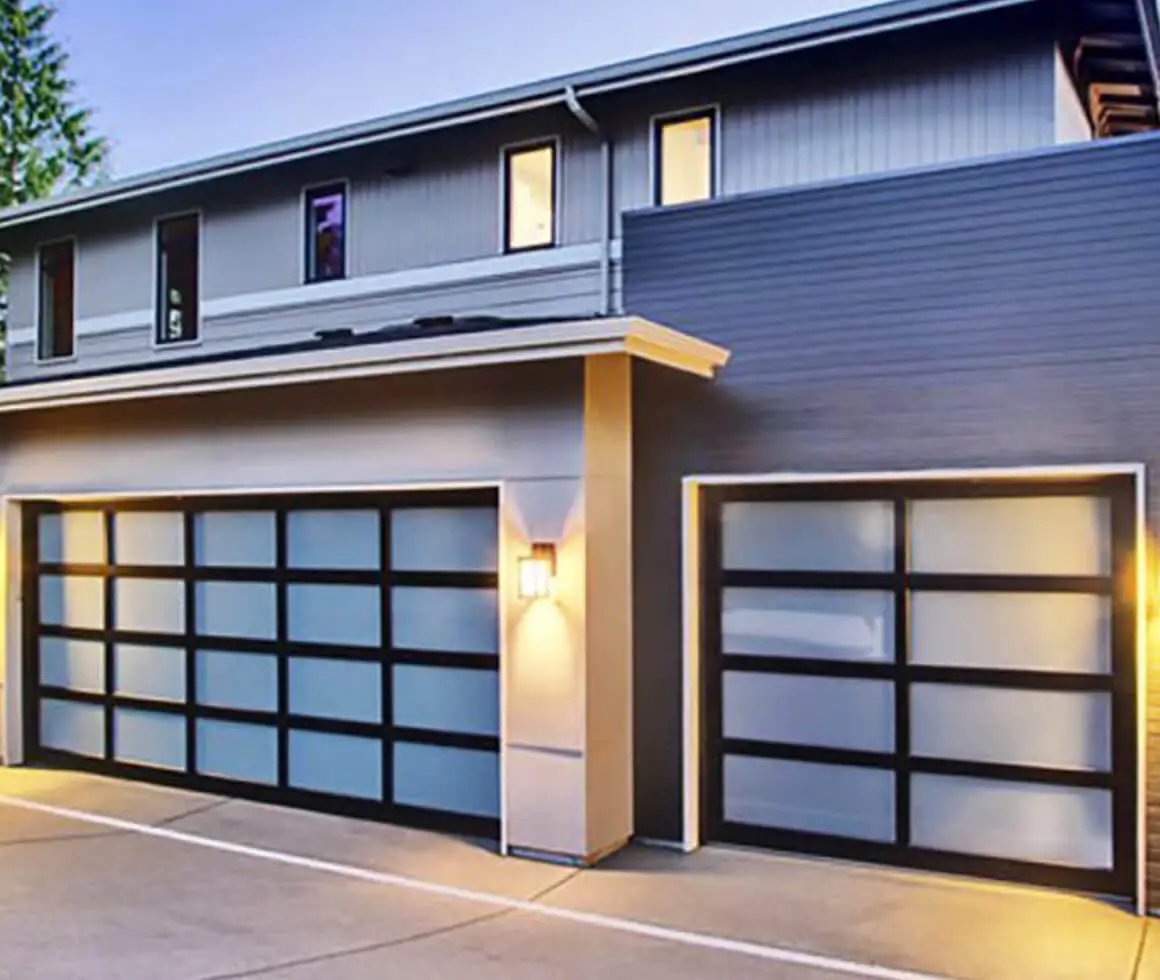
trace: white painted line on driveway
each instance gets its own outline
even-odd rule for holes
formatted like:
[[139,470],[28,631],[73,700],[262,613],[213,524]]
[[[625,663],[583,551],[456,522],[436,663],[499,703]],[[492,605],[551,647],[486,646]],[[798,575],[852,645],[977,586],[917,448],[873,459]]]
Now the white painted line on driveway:
[[698,948],[874,980],[949,980],[943,976],[859,963],[757,943],[654,925],[643,922],[547,905],[536,902],[430,882],[419,879],[260,848],[38,802],[0,794],[0,804],[140,835],[339,876],[543,917]]

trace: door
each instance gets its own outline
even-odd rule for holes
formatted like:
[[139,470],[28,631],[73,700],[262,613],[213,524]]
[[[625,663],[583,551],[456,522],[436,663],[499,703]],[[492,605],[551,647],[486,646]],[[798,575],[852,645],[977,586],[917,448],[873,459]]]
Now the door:
[[98,771],[229,795],[492,837],[499,829],[498,532],[496,493],[483,491],[408,495],[364,494],[182,499],[27,505],[25,519],[26,742],[30,761]]
[[719,488],[707,492],[705,537],[706,799],[709,837],[720,840],[1127,895],[1134,889],[1136,808],[1134,485],[1129,478],[1060,483],[893,483]]

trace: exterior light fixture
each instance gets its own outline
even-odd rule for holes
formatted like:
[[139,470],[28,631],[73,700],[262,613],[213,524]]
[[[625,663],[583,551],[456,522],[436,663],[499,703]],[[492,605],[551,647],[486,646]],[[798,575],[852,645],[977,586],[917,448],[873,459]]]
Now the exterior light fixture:
[[552,543],[532,543],[531,554],[520,558],[518,564],[519,575],[518,584],[518,593],[520,598],[529,599],[544,598],[551,595],[556,572],[556,546]]

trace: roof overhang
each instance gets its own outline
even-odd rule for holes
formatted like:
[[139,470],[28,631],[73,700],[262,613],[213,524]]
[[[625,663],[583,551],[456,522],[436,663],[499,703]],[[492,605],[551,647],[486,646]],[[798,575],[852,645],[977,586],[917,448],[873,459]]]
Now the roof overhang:
[[1037,4],[1044,0],[891,0],[819,17],[536,82],[394,114],[113,181],[94,187],[74,190],[0,212],[0,231],[63,215],[154,195],[230,176],[453,127],[566,104],[570,99],[594,97],[783,55],[1000,10]]
[[0,389],[0,415],[127,400],[173,397],[237,390],[553,360],[612,354],[629,355],[709,379],[729,360],[728,350],[636,316],[564,322],[430,337],[239,359],[157,367],[109,374],[57,379]]

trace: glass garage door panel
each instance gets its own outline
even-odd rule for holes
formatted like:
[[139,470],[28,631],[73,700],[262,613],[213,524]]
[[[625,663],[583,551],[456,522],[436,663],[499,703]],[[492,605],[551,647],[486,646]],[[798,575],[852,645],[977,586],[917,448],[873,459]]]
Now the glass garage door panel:
[[105,598],[105,583],[103,579],[93,576],[70,575],[66,576],[42,574],[39,581],[40,624],[85,629],[103,629],[105,622],[104,602]]
[[1107,693],[1091,692],[1028,690],[993,687],[933,684],[916,684],[911,688],[912,752],[918,756],[1041,767],[1108,772],[1111,768],[1112,747],[1111,698]]
[[927,665],[1105,674],[1111,671],[1111,601],[1105,596],[1057,592],[1041,593],[1015,592],[916,592],[911,595],[911,658],[914,663]]
[[496,591],[492,589],[417,587],[392,588],[393,644],[400,649],[493,654],[498,653],[498,600]]
[[492,508],[403,508],[393,512],[391,526],[391,567],[397,571],[486,572],[498,570],[497,511]]
[[889,571],[893,562],[893,505],[882,501],[848,501],[844,502],[747,502],[727,503],[722,510],[722,551],[724,567],[728,569],[785,569],[794,570]]
[[179,512],[135,512],[131,511],[114,515],[114,538],[117,564],[125,565],[162,566],[181,566],[184,562],[184,515]]
[[894,746],[894,686],[887,681],[726,671],[723,680],[723,726],[725,738],[872,751],[892,751]]
[[893,773],[881,770],[773,759],[725,755],[723,770],[725,819],[741,824],[876,841],[892,841],[895,833],[895,794]]
[[278,731],[273,727],[200,718],[196,724],[198,771],[203,774],[252,783],[275,785],[278,780]]
[[499,694],[498,675],[496,671],[400,664],[393,667],[394,723],[401,727],[494,736],[499,735]]
[[342,796],[375,799],[382,799],[382,742],[376,739],[328,733],[293,730],[289,737],[289,770],[290,784],[296,788]]
[[198,703],[210,706],[243,710],[273,712],[278,708],[278,658],[274,655],[243,652],[208,650],[199,650],[196,654],[196,687]]
[[262,582],[206,581],[197,583],[195,589],[196,628],[199,635],[264,640],[275,640],[277,636],[277,603],[276,586]]
[[105,515],[98,511],[66,511],[61,513],[49,513],[40,515],[38,522],[38,556],[42,563],[90,564],[104,564],[106,559]]
[[205,567],[273,568],[276,563],[276,537],[275,514],[267,511],[218,511],[197,514],[194,521],[194,547],[196,564]]
[[894,596],[887,592],[838,591],[744,588],[724,588],[721,621],[723,652],[727,654],[883,662],[894,658]]
[[335,659],[296,657],[289,658],[288,694],[290,713],[298,715],[375,723],[382,721],[382,665],[378,663],[352,662]]
[[394,747],[394,799],[397,804],[496,818],[499,813],[499,761],[497,753],[399,741]]
[[912,781],[912,832],[914,844],[939,850],[1087,868],[1108,869],[1113,866],[1112,801],[1109,791],[1060,786],[1032,785],[970,778],[917,774]]
[[314,510],[308,511],[293,511],[287,515],[287,537],[289,564],[290,568],[309,569],[356,570],[378,570],[381,562],[379,512],[372,510]]
[[40,744],[46,747],[85,756],[101,758],[105,751],[105,736],[104,709],[97,705],[45,699],[40,702]]
[[911,505],[911,567],[917,571],[984,574],[1107,575],[1111,569],[1109,502],[1096,497],[1055,497],[986,498],[963,500],[915,500]]
[[39,655],[40,683],[45,686],[89,693],[103,693],[105,688],[105,644],[93,641],[53,637],[41,637],[39,641]]
[[116,694],[133,697],[178,702],[186,701],[185,649],[174,647],[145,646],[133,644],[115,644],[114,649],[114,690]]
[[291,584],[288,588],[288,638],[293,642],[375,647],[381,646],[381,594],[378,586],[324,584]]
[[114,627],[119,630],[182,635],[185,631],[185,582],[170,579],[118,578],[112,584],[114,595]]
[[184,715],[179,715],[116,707],[114,711],[114,737],[115,757],[118,761],[162,768],[182,770],[187,769],[186,750],[186,728]]

